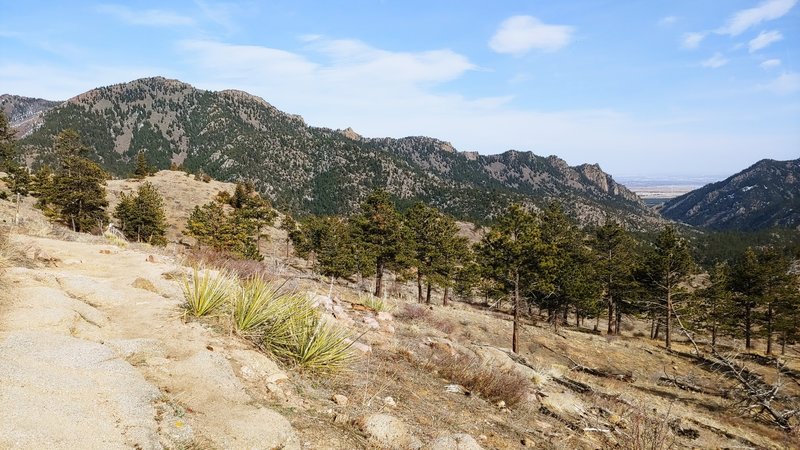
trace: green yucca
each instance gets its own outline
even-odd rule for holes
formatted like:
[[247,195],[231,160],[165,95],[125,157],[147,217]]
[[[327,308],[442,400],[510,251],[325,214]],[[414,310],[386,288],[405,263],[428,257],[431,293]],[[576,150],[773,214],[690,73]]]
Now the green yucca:
[[201,276],[201,269],[196,266],[193,269],[192,278],[184,277],[182,283],[183,292],[186,302],[186,306],[188,313],[196,317],[200,317],[208,315],[216,310],[227,301],[235,284],[233,277],[227,271],[221,271],[217,274],[213,274],[210,270],[204,269]]
[[293,331],[300,328],[307,322],[316,317],[318,313],[305,295],[297,294],[277,295],[268,307],[269,318],[260,326],[258,331],[261,342],[266,349],[279,356],[285,356],[284,349],[292,347],[294,342]]
[[379,312],[384,311],[388,311],[392,309],[392,305],[387,302],[379,297],[370,294],[365,297],[360,298],[362,304],[374,310]]
[[292,341],[289,347],[281,349],[280,353],[293,361],[301,368],[316,372],[325,373],[334,372],[345,368],[354,356],[351,348],[352,344],[349,334],[343,329],[326,321],[318,315],[314,316],[300,324],[297,328],[292,329]]
[[263,326],[273,318],[286,316],[284,310],[286,306],[279,293],[277,288],[260,276],[256,276],[245,281],[240,288],[236,290],[233,307],[234,322],[237,330],[246,333]]

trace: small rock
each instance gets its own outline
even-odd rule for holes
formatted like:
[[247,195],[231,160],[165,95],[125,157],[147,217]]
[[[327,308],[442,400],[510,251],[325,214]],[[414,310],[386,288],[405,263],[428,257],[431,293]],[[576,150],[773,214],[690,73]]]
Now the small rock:
[[99,252],[100,254],[104,254],[108,255],[112,254],[111,250],[105,249],[101,249]]
[[346,424],[350,421],[350,417],[346,414],[335,414],[333,422],[336,424]]
[[425,447],[425,450],[482,450],[483,448],[468,434],[461,433],[459,434],[448,435],[440,437]]
[[496,403],[496,406],[501,409],[506,408],[506,404],[505,401],[501,400]]
[[332,399],[337,405],[342,406],[347,406],[349,399],[345,396],[340,394],[336,394],[332,396]]
[[397,405],[395,401],[391,396],[386,396],[383,401],[384,405],[391,407],[396,407]]
[[382,331],[389,334],[394,334],[396,330],[395,329],[392,325],[386,324],[384,324]]
[[363,416],[356,421],[355,425],[363,432],[367,435],[370,443],[380,448],[401,450],[410,449],[421,449],[422,443],[411,432],[405,423],[399,419],[393,416],[385,414],[374,414],[369,416]]
[[288,379],[288,378],[287,374],[281,371],[282,372],[277,372],[270,375],[265,378],[266,383],[276,383],[280,381]]
[[275,383],[267,383],[266,386],[269,391],[274,394],[278,395],[283,393],[283,390]]
[[153,284],[153,283],[146,279],[140,277],[135,279],[131,286],[151,292],[158,293],[157,288]]
[[534,445],[533,441],[531,439],[527,438],[523,438],[520,442],[523,447],[533,447]]
[[385,311],[381,311],[377,313],[377,320],[382,321],[392,321],[393,317],[391,313]]
[[364,317],[363,322],[368,328],[377,330],[380,329],[380,325],[376,319],[372,317]]
[[361,352],[365,354],[373,352],[372,351],[372,347],[369,345],[360,342],[356,342],[352,344],[352,348]]
[[150,256],[149,254],[146,260],[146,261],[152,263],[156,263],[160,262],[156,257],[156,256],[151,254]]

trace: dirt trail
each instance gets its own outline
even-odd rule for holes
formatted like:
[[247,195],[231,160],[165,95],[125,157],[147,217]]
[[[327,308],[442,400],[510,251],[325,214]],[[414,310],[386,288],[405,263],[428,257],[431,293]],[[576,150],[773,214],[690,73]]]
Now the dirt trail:
[[180,267],[165,257],[103,245],[24,237],[24,244],[57,261],[52,267],[14,268],[6,272],[0,306],[0,448],[184,448],[199,444],[220,448],[299,448],[299,442],[288,420],[263,405],[254,386],[284,376],[272,361],[235,340],[221,337],[198,323],[183,323],[180,310],[181,296],[179,284],[162,276]]

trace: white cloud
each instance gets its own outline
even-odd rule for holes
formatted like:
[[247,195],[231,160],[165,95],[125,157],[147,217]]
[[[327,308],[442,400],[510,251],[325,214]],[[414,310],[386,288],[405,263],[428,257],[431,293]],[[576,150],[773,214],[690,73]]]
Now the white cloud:
[[535,17],[521,15],[523,16],[513,16],[505,20],[489,41],[489,48],[498,53],[520,55],[527,53],[533,50],[556,51],[568,45],[572,39],[574,27],[562,25],[551,25],[543,23]]
[[759,90],[763,90],[782,95],[788,95],[800,91],[800,73],[792,72],[785,72],[769,83],[763,84],[758,86]]
[[169,11],[153,9],[137,11],[122,5],[117,5],[107,4],[96,7],[98,11],[112,16],[130,25],[135,25],[161,27],[180,26],[190,26],[196,22],[190,17],[182,15]]
[[771,59],[763,61],[759,66],[766,70],[776,68],[780,66],[781,64],[781,60],[779,59]]
[[667,27],[672,25],[676,23],[677,22],[679,18],[676,16],[670,15],[672,16],[667,16],[660,19],[658,23],[661,26]]
[[748,48],[749,46],[749,52],[752,53],[759,50],[764,48],[775,42],[779,41],[783,39],[783,35],[778,31],[761,31],[757,37],[749,41]]
[[696,49],[708,34],[705,32],[690,32],[683,35],[682,43],[682,47],[689,49]]
[[730,17],[726,24],[716,32],[733,36],[739,35],[750,28],[766,21],[777,19],[785,15],[794,7],[798,0],[766,0],[755,7],[738,11],[734,15]]
[[721,67],[725,65],[729,62],[729,59],[725,58],[721,53],[717,52],[713,56],[706,60],[701,63],[703,67],[713,68],[717,68]]

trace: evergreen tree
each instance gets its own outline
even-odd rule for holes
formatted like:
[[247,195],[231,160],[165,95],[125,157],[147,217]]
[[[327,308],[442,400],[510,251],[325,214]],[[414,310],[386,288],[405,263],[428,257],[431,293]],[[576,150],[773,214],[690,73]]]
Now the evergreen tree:
[[119,221],[121,230],[128,239],[160,246],[166,245],[166,218],[163,203],[163,199],[154,186],[150,182],[145,182],[138,189],[136,195],[122,193],[120,201],[115,210],[114,217]]
[[54,150],[60,158],[60,164],[58,169],[52,177],[52,190],[49,200],[57,214],[60,221],[69,226],[75,231],[86,232],[93,229],[102,228],[103,224],[108,222],[108,216],[105,211],[108,204],[106,197],[105,184],[108,174],[98,165],[85,157],[88,153],[89,149],[82,144],[78,133],[73,130],[64,130],[56,137]]
[[134,177],[138,179],[143,179],[152,173],[153,171],[152,167],[149,164],[143,151],[137,152],[136,167],[134,173]]
[[724,263],[718,263],[710,270],[708,284],[700,293],[699,305],[693,312],[694,322],[699,329],[708,331],[711,336],[711,342],[712,348],[716,348],[718,336],[731,325],[732,307],[732,295],[730,289],[730,267]]
[[629,291],[634,281],[635,256],[633,237],[620,224],[612,220],[606,220],[604,224],[594,229],[589,243],[594,251],[595,260],[594,264],[596,281],[600,284],[607,309],[608,322],[607,333],[612,334],[619,333],[619,319],[622,314],[622,303],[625,293]]
[[667,349],[671,349],[672,320],[675,316],[676,309],[675,305],[681,295],[685,294],[685,285],[694,268],[694,263],[686,241],[673,226],[667,226],[658,236],[648,262],[648,279],[651,291],[655,297],[659,300],[665,323],[665,345]]
[[285,241],[286,247],[286,252],[285,256],[287,259],[290,255],[290,245],[293,241],[292,236],[297,230],[298,226],[296,222],[291,215],[287,214],[283,217],[281,222],[280,229],[286,232],[286,237]]
[[27,195],[30,187],[30,176],[27,168],[19,163],[16,147],[15,130],[11,126],[4,112],[0,111],[0,171],[7,173],[3,180],[11,192],[15,194]]
[[743,329],[745,340],[745,348],[749,350],[752,348],[752,339],[755,322],[754,317],[758,304],[758,300],[763,294],[764,284],[757,253],[753,248],[749,247],[737,260],[731,271],[730,286],[739,312],[735,317]]
[[235,211],[229,215],[218,202],[210,202],[201,206],[196,206],[190,215],[187,224],[187,233],[195,237],[200,244],[207,245],[215,249],[229,252],[235,256],[246,259],[261,260],[262,258],[259,252],[255,236],[257,231],[254,221],[248,219]]
[[345,278],[354,274],[357,269],[357,263],[353,250],[354,245],[351,235],[351,228],[345,219],[337,217],[325,217],[320,220],[319,246],[316,250],[316,268],[319,273],[325,276],[337,278]]
[[361,206],[359,213],[352,218],[354,237],[363,252],[361,256],[363,262],[375,268],[376,285],[374,296],[381,297],[383,293],[383,278],[385,270],[400,270],[408,266],[411,257],[410,234],[388,193],[380,189],[370,194]]
[[521,205],[515,204],[510,207],[484,237],[478,246],[477,251],[483,270],[484,277],[494,282],[496,288],[512,300],[513,310],[512,351],[516,353],[519,349],[519,328],[522,304],[523,288],[524,282],[535,274],[536,258],[542,247],[539,228],[535,216],[529,212]]

